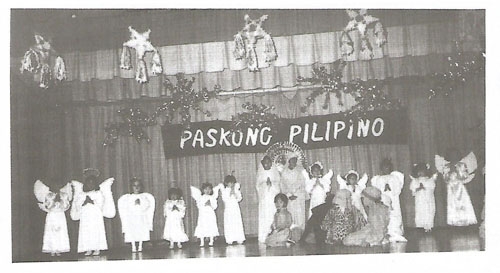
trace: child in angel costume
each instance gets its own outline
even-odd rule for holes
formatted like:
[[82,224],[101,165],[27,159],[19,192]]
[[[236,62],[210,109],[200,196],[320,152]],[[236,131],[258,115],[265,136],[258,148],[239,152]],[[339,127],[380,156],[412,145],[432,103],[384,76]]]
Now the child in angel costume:
[[[121,196],[118,201],[118,206],[122,227],[122,231],[124,234],[124,241],[127,243],[131,243],[132,248],[132,252],[142,252],[142,246],[144,241],[150,241],[150,231],[153,231],[153,220],[155,208],[155,198],[149,193],[143,192],[144,187],[142,181],[137,178],[133,178],[130,182],[131,193]],[[136,247],[136,243],[138,243],[138,247]]]
[[332,207],[327,214],[324,219],[321,225],[322,230],[326,231],[326,238],[325,243],[332,244],[341,244],[343,239],[349,234],[354,231],[355,219],[354,211],[355,209],[352,204],[351,196],[351,192],[346,189],[341,189],[336,192],[334,197],[332,200]]
[[360,175],[354,170],[351,170],[344,176],[337,175],[337,181],[339,185],[339,189],[344,189],[348,190],[351,194],[352,205],[354,206],[353,214],[354,212],[355,221],[354,230],[358,230],[366,224],[367,219],[367,215],[364,209],[364,207],[361,201],[361,193],[366,187],[368,181],[368,177],[365,173],[360,179]]
[[99,175],[99,171],[95,169],[86,169],[84,172],[84,184],[75,180],[71,182],[74,189],[74,197],[70,213],[71,217],[74,221],[80,221],[79,225],[78,246],[78,253],[85,252],[85,256],[92,255],[100,255],[100,251],[105,250],[108,248],[103,217],[112,218],[116,215],[116,210],[112,194],[111,187],[114,181],[114,178],[107,179],[98,186],[97,183]]
[[382,200],[387,206],[391,208],[390,213],[390,219],[388,229],[388,233],[391,242],[405,242],[407,241],[404,235],[401,207],[400,206],[400,196],[404,183],[404,174],[393,170],[393,165],[390,159],[382,159],[380,166],[382,173],[383,174],[372,177],[371,184],[382,192]]
[[362,202],[367,212],[368,220],[366,225],[359,230],[348,235],[342,241],[345,246],[373,246],[382,245],[388,243],[387,234],[387,230],[390,219],[389,207],[382,201],[382,192],[377,188],[369,186],[362,191]]
[[303,170],[303,175],[305,179],[305,188],[306,192],[310,195],[310,205],[309,210],[308,217],[311,217],[313,208],[324,203],[327,193],[330,192],[331,183],[331,179],[333,176],[333,171],[330,169],[327,174],[323,175],[323,165],[318,161],[313,164],[310,168],[310,174],[305,170]]
[[242,199],[242,195],[240,189],[240,185],[233,174],[225,176],[223,184],[218,185],[219,191],[220,189],[222,199],[224,203],[224,233],[225,239],[227,244],[232,244],[236,242],[241,245],[245,240],[244,228],[239,203]]
[[197,225],[195,229],[194,236],[200,239],[200,247],[203,247],[205,243],[205,239],[209,238],[209,247],[213,246],[214,242],[214,237],[219,236],[215,211],[217,208],[217,202],[219,187],[217,185],[214,189],[210,183],[205,183],[201,185],[201,190],[195,187],[191,186],[191,193],[192,197],[196,202],[198,209],[198,216]]
[[305,207],[306,196],[305,185],[305,178],[303,174],[303,170],[302,166],[297,164],[298,160],[297,156],[292,155],[288,160],[288,166],[285,167],[281,173],[281,178],[282,192],[287,196],[289,200],[288,205],[288,210],[292,215],[294,225],[304,231],[305,227],[305,212],[306,214]]
[[164,217],[166,217],[163,238],[164,239],[170,242],[170,248],[173,249],[176,243],[178,248],[182,248],[182,243],[189,241],[187,234],[185,232],[183,220],[185,216],[186,207],[184,201],[182,197],[182,191],[177,188],[171,188],[168,192],[168,198],[164,204]]
[[437,173],[433,175],[431,173],[429,164],[421,163],[413,165],[410,187],[412,194],[415,198],[415,223],[417,228],[424,228],[424,232],[430,232],[434,226],[434,219],[436,211],[434,191],[436,186],[435,181],[437,177]]
[[70,182],[67,184],[56,193],[52,192],[49,187],[45,185],[42,181],[38,180],[34,184],[34,192],[35,196],[38,201],[38,205],[41,210],[47,213],[45,221],[42,250],[43,253],[49,253],[53,256],[59,256],[63,253],[70,252],[70,246],[65,211],[69,209],[72,196],[72,190]]
[[450,155],[449,161],[438,155],[435,156],[435,165],[437,170],[442,174],[447,187],[447,224],[454,226],[467,226],[477,224],[477,220],[471,200],[465,185],[471,181],[475,175],[473,172],[477,169],[477,161],[473,152],[469,153],[466,157],[460,159],[458,152],[459,151],[453,150]]
[[273,166],[272,159],[266,155],[261,161],[257,174],[256,188],[257,190],[259,206],[258,215],[258,241],[265,244],[267,236],[271,230],[271,226],[274,220],[274,215],[276,211],[276,208],[274,204],[274,198],[281,190],[281,178],[277,167]]
[[287,210],[288,198],[285,194],[280,193],[275,196],[274,201],[276,209],[271,227],[271,231],[267,237],[265,243],[267,247],[288,246],[294,243],[294,241],[292,238],[292,226],[293,222],[291,213]]

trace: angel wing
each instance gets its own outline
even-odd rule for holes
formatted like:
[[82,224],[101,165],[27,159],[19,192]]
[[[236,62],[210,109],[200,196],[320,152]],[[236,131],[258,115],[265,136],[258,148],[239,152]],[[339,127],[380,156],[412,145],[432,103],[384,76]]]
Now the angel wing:
[[153,223],[155,208],[155,199],[153,195],[149,193],[143,193],[143,194],[148,200],[150,205],[147,210],[146,213],[147,218],[150,231],[153,231]]
[[99,185],[100,190],[102,193],[104,197],[103,212],[103,216],[107,218],[113,218],[116,214],[116,209],[115,204],[113,198],[111,187],[114,181],[114,178],[108,178]]
[[445,157],[443,157],[439,155],[435,155],[435,166],[438,172],[442,174],[444,173],[444,170],[447,164],[451,163],[443,158]]
[[73,197],[73,191],[71,185],[72,185],[71,183],[67,183],[64,187],[59,190],[61,197],[63,197],[67,199],[69,201],[71,201]]
[[200,189],[197,188],[193,186],[190,186],[191,191],[191,195],[193,199],[194,199],[197,203],[199,199],[200,200],[202,194],[201,193]]
[[366,188],[366,185],[368,181],[368,175],[365,173],[360,179],[358,182],[357,186],[363,189]]
[[81,204],[78,203],[80,198],[79,198],[83,192],[83,184],[80,182],[74,180],[69,183],[72,185],[74,191],[73,200],[70,212],[71,219],[75,221],[76,221],[80,220],[81,212]]
[[342,189],[348,189],[347,181],[339,174],[337,176],[337,181],[339,185],[339,188]]
[[463,158],[463,159],[459,161],[463,163],[467,166],[467,169],[469,173],[473,173],[477,168],[477,160],[475,154],[472,152],[470,152],[467,156]]
[[130,195],[131,194],[125,194],[119,198],[117,203],[118,207],[119,214],[121,222],[122,229],[122,233],[127,233],[130,224],[127,209],[128,211],[128,203]]
[[213,186],[213,190],[212,188],[213,192],[212,196],[216,198],[219,196],[219,191],[223,189],[224,187],[224,185],[223,184],[220,184],[216,185],[214,188]]
[[34,184],[34,192],[35,196],[39,203],[44,203],[46,198],[47,194],[51,193],[51,192],[48,186],[45,185],[41,180],[37,180]]
[[404,184],[404,174],[398,171],[394,171],[390,173],[392,174],[391,175],[395,176],[397,179],[399,183],[399,187],[398,191],[401,192],[402,189]]
[[351,19],[357,18],[355,17],[358,16],[359,13],[356,11],[352,9],[347,9],[346,12]]

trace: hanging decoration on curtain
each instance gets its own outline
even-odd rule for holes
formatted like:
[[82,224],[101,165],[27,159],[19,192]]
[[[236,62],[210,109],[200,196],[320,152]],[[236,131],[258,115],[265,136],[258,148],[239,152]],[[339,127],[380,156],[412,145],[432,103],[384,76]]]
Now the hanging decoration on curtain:
[[259,71],[258,64],[258,59],[255,48],[259,39],[264,39],[265,45],[264,56],[265,62],[269,64],[277,59],[277,54],[274,42],[270,34],[265,31],[262,27],[262,23],[268,18],[268,15],[264,15],[259,18],[260,19],[252,20],[247,13],[244,18],[245,21],[245,25],[242,30],[237,33],[234,37],[235,47],[233,53],[236,60],[246,59],[248,70],[254,72]]
[[117,141],[120,136],[134,137],[139,143],[144,140],[148,143],[151,141],[145,130],[146,128],[155,124],[154,120],[149,117],[147,113],[138,108],[124,108],[117,111],[118,115],[122,120],[119,122],[114,122],[108,123],[105,127],[105,131],[106,135],[103,144],[105,146],[109,146],[113,145]]
[[334,93],[337,99],[339,105],[343,105],[341,98],[342,98],[342,94],[347,86],[346,84],[342,82],[343,70],[347,63],[343,60],[339,59],[333,63],[332,71],[329,74],[325,67],[314,67],[312,73],[312,77],[306,78],[300,76],[296,79],[299,83],[306,82],[317,85],[321,85],[321,88],[317,89],[310,94],[306,99],[306,104],[301,108],[302,112],[306,112],[308,107],[313,103],[314,103],[317,97],[325,93],[326,93],[324,103],[322,108],[326,110],[329,106],[330,98],[330,94]]
[[341,35],[340,44],[342,56],[350,56],[354,51],[354,43],[349,33],[356,30],[359,34],[361,39],[360,55],[360,59],[365,60],[373,59],[372,44],[369,40],[367,33],[367,29],[373,27],[374,31],[374,42],[377,47],[383,46],[387,41],[387,36],[386,31],[379,19],[373,16],[367,14],[367,9],[360,9],[359,11],[351,9],[347,9],[346,12],[351,20],[348,23]]
[[152,114],[151,119],[156,120],[161,113],[165,113],[168,118],[168,122],[171,122],[174,117],[175,112],[178,112],[181,118],[181,124],[188,128],[191,121],[191,110],[200,111],[208,117],[212,114],[208,111],[202,110],[200,104],[203,102],[207,102],[212,98],[213,98],[219,93],[221,89],[219,85],[214,85],[214,92],[209,92],[206,88],[200,89],[202,90],[196,93],[192,86],[196,78],[186,79],[184,74],[180,73],[175,75],[177,81],[175,86],[168,78],[164,81],[165,88],[171,93],[171,97],[168,99]]
[[465,83],[473,76],[484,73],[485,65],[485,54],[484,52],[464,54],[462,46],[462,42],[456,41],[454,50],[452,55],[447,56],[446,60],[447,64],[447,71],[443,73],[434,73],[431,77],[432,87],[429,91],[429,100],[441,95],[441,96],[448,97],[457,88]]
[[265,127],[275,128],[279,121],[278,115],[270,112],[276,109],[274,106],[269,106],[262,104],[253,104],[249,102],[245,102],[242,106],[247,112],[238,113],[236,116],[232,116],[232,132],[242,132],[250,128],[255,128],[260,129]]
[[[62,81],[66,79],[66,67],[63,59],[53,48],[50,41],[45,40],[41,35],[34,35],[36,43],[28,50],[27,50],[21,62],[20,72],[23,73],[26,71],[33,73],[38,77],[39,87],[45,89],[49,88],[49,87],[52,82],[57,83],[58,81]],[[53,71],[51,71],[50,64],[51,60],[55,57]]]
[[120,69],[130,70],[132,68],[131,61],[131,54],[130,49],[135,49],[136,55],[136,70],[135,79],[140,83],[144,83],[148,81],[146,64],[144,59],[146,52],[153,52],[151,70],[154,76],[163,72],[160,55],[158,51],[152,44],[150,41],[150,37],[151,30],[149,29],[145,32],[139,33],[129,25],[129,30],[131,35],[129,40],[127,42],[123,43],[123,47],[120,60]]
[[358,79],[352,81],[347,84],[346,93],[350,93],[355,99],[357,103],[344,113],[347,116],[355,116],[362,117],[367,115],[369,111],[384,110],[397,110],[401,108],[401,101],[398,99],[392,99],[383,91],[383,87],[386,85],[384,81],[375,79],[373,80],[363,81]]

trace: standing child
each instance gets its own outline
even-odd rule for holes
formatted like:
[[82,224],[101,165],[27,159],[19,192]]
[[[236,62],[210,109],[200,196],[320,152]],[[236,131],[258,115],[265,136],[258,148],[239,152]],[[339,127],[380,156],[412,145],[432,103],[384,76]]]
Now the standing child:
[[42,181],[37,180],[34,185],[34,193],[38,201],[38,205],[41,210],[47,213],[44,230],[42,250],[43,253],[49,253],[53,256],[59,256],[63,253],[70,252],[70,246],[65,211],[69,209],[72,196],[72,191],[70,182],[60,189],[59,193],[53,193]]
[[388,158],[382,160],[380,166],[382,174],[373,177],[371,181],[372,186],[378,188],[382,193],[382,200],[387,206],[391,208],[390,213],[390,219],[388,229],[388,233],[391,242],[407,242],[406,238],[403,236],[404,232],[400,202],[400,196],[404,182],[404,174],[393,170],[393,164]]
[[164,216],[166,217],[163,238],[164,239],[170,242],[170,248],[173,249],[176,243],[178,248],[182,248],[182,243],[189,241],[187,234],[185,233],[183,220],[185,216],[186,207],[184,201],[182,197],[182,191],[177,188],[171,188],[168,192],[168,198],[164,205]]
[[240,189],[240,184],[236,180],[235,176],[231,174],[232,175],[227,175],[224,179],[224,183],[218,186],[221,192],[222,199],[224,203],[224,233],[225,239],[227,244],[232,244],[236,242],[239,244],[243,244],[245,237],[243,223],[239,203],[242,199],[242,195]]
[[420,163],[413,165],[410,188],[412,194],[415,198],[415,223],[417,228],[424,228],[424,232],[430,232],[434,225],[434,220],[436,209],[434,191],[436,186],[435,181],[437,177],[437,173],[433,175],[431,173],[429,164]]
[[348,190],[351,194],[352,204],[355,208],[353,211],[355,215],[355,225],[354,230],[358,230],[366,224],[367,219],[367,215],[364,209],[364,207],[361,201],[361,195],[362,191],[366,188],[366,184],[368,180],[368,176],[365,174],[360,178],[359,174],[355,170],[351,170],[343,177],[338,174],[337,179],[339,185],[339,189],[344,189]]
[[343,239],[349,234],[353,231],[355,223],[353,205],[352,207],[351,193],[346,189],[342,189],[337,191],[332,201],[333,206],[329,211],[325,217],[321,225],[322,230],[326,231],[326,238],[325,242],[329,244],[341,244]]
[[306,196],[305,185],[305,179],[302,173],[304,169],[302,166],[297,164],[298,159],[295,155],[288,160],[288,166],[286,166],[282,172],[281,176],[282,186],[282,193],[286,194],[289,199],[288,209],[292,215],[294,224],[304,232],[305,226],[305,212],[306,214],[305,207]]
[[271,226],[271,232],[267,237],[265,242],[268,247],[284,246],[288,246],[293,244],[291,227],[293,223],[291,213],[287,209],[288,199],[285,194],[280,193],[275,196],[274,201],[276,209],[276,212],[274,216],[273,222]]
[[[132,247],[132,252],[142,252],[142,245],[144,241],[150,241],[150,231],[153,231],[153,222],[155,207],[155,200],[152,194],[143,192],[143,184],[141,180],[137,178],[130,179],[130,193],[126,194],[119,198],[118,203],[118,208],[122,225],[122,231],[124,234],[124,241],[127,243],[131,243]],[[138,244],[138,248],[136,248],[136,241]]]
[[194,234],[196,237],[200,239],[200,247],[203,247],[205,243],[205,239],[209,239],[209,247],[213,246],[214,242],[214,237],[219,236],[215,211],[217,207],[217,203],[218,193],[219,189],[218,186],[214,189],[210,183],[204,183],[201,188],[201,192],[198,188],[191,186],[191,191],[192,197],[196,202],[198,209],[198,219]]
[[86,169],[84,172],[85,185],[77,181],[72,181],[75,194],[71,210],[71,218],[76,221],[79,220],[78,253],[85,252],[85,256],[92,255],[98,256],[102,250],[107,250],[108,247],[106,238],[106,234],[103,217],[114,218],[116,211],[112,194],[111,187],[115,178],[109,178],[97,186],[97,180],[99,175],[99,171],[95,169]]
[[322,175],[324,170],[322,164],[318,161],[313,164],[310,168],[310,176],[305,169],[303,171],[303,175],[306,179],[305,184],[305,188],[306,192],[310,195],[310,204],[308,217],[311,217],[313,208],[324,203],[328,192],[330,192],[331,183],[331,179],[333,176],[333,171],[330,169],[326,175]]
[[266,155],[261,161],[257,174],[256,189],[257,189],[259,206],[258,211],[258,240],[261,244],[266,242],[266,238],[270,231],[270,228],[273,222],[276,209],[274,202],[275,197],[281,190],[280,174],[277,168],[273,166],[271,158]]

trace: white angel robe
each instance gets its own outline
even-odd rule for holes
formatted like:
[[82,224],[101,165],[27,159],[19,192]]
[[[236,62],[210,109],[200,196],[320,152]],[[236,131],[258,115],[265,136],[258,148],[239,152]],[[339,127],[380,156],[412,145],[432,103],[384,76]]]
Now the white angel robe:
[[[71,216],[73,220],[80,220],[78,240],[78,246],[77,250],[79,253],[89,251],[104,250],[108,249],[106,234],[103,217],[113,218],[116,213],[111,191],[111,185],[115,179],[111,178],[101,183],[99,191],[97,190],[86,192],[83,191],[83,184],[77,181],[71,181],[75,189],[75,194],[71,210]],[[92,203],[83,204],[87,196],[94,202]]]
[[454,166],[456,170],[451,172],[450,162],[446,161],[443,157],[436,155],[435,160],[436,169],[443,174],[443,178],[447,185],[447,224],[454,226],[467,226],[477,224],[477,220],[471,200],[465,185],[473,179],[475,175],[473,173],[477,168],[477,161],[475,155],[471,152]]
[[289,200],[288,204],[287,209],[292,215],[293,224],[298,227],[303,231],[305,228],[305,221],[306,223],[305,214],[306,213],[305,206],[306,197],[305,184],[305,178],[302,173],[303,169],[299,167],[297,167],[291,170],[287,167],[281,172],[281,179],[282,193],[286,194],[289,199],[292,196],[296,196],[296,200]]
[[41,210],[47,213],[45,221],[42,250],[43,253],[64,253],[70,251],[70,246],[65,211],[69,209],[71,197],[71,186],[62,188],[59,193],[60,195],[60,201],[54,202],[56,194],[51,192],[48,187],[44,185],[42,181],[38,180],[35,182],[34,189],[35,195],[40,203],[38,203]]
[[339,189],[345,189],[351,192],[352,205],[362,214],[364,219],[368,220],[367,214],[364,208],[363,204],[361,200],[362,193],[365,188],[368,181],[368,177],[365,173],[359,180],[356,186],[352,185],[348,185],[346,180],[339,175],[337,175],[337,181],[339,185]]
[[[430,177],[423,177],[415,178],[411,177],[410,189],[412,193],[415,198],[415,221],[416,227],[425,229],[429,230],[434,227],[434,221],[436,210],[434,191],[436,186],[435,181],[437,177],[437,173]],[[424,189],[417,190],[421,187],[419,186],[422,185]]]
[[219,235],[215,210],[217,207],[218,188],[214,186],[212,195],[204,194],[202,196],[200,190],[194,187],[191,187],[192,196],[196,203],[198,210],[198,216],[197,225],[195,229],[194,236],[201,239],[203,238],[220,236]]
[[[404,233],[401,208],[400,205],[400,196],[404,183],[404,174],[398,171],[394,171],[387,175],[382,175],[374,176],[371,180],[371,184],[382,192],[382,200],[386,205],[390,207],[390,218],[388,226],[388,234],[390,237],[390,241],[394,242],[396,241],[403,242],[407,242],[406,238],[403,237]],[[386,189],[386,185],[388,185],[390,189]]]
[[[333,171],[329,169],[328,173],[319,178],[310,178],[309,173],[305,170],[303,170],[303,175],[305,179],[305,188],[306,192],[310,195],[310,203],[308,217],[311,217],[313,208],[324,203],[328,192],[330,192],[331,186],[331,179],[333,176]],[[319,186],[317,183],[319,180]]]
[[[273,223],[274,219],[274,215],[276,211],[274,200],[275,196],[281,191],[281,187],[280,174],[277,168],[273,166],[268,170],[264,170],[263,165],[259,165],[259,169],[257,173],[256,189],[257,189],[259,205],[258,234],[258,241],[261,243],[265,243],[267,236],[271,231],[271,227]],[[268,178],[270,179],[272,185],[267,185]]]
[[124,235],[124,241],[128,243],[148,241],[150,240],[150,231],[153,231],[153,220],[155,208],[155,200],[152,194],[146,193],[132,194],[124,194],[118,201],[118,210],[119,210],[122,227],[122,231]]
[[186,207],[184,200],[166,200],[164,207],[165,226],[164,228],[163,239],[164,239],[172,243],[180,243],[187,242],[189,239],[185,231],[183,220],[185,216]]
[[222,184],[218,185],[221,192],[221,196],[224,203],[224,233],[225,239],[228,244],[235,242],[241,243],[245,241],[244,228],[239,203],[242,199],[242,195],[240,189],[240,184],[235,182],[234,187],[234,191],[233,193],[230,187],[226,187]]

